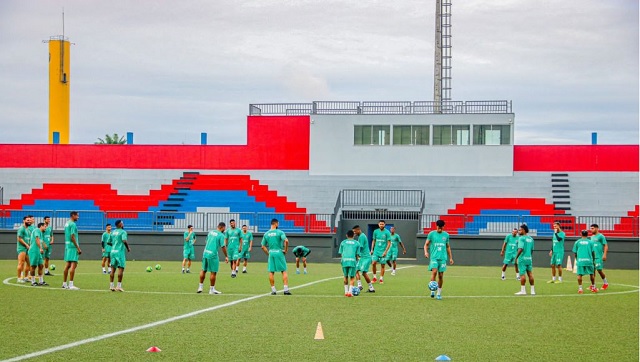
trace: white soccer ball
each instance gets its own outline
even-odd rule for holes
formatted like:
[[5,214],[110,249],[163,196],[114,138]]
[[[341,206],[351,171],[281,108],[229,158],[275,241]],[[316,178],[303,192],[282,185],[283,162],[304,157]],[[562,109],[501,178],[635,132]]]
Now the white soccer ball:
[[435,281],[430,281],[428,285],[428,289],[432,291],[436,291],[438,288],[438,283]]

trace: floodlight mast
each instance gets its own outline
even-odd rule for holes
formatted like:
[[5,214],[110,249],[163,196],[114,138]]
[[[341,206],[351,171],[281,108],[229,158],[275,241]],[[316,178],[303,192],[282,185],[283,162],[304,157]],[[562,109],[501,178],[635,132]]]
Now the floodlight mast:
[[443,102],[451,101],[451,0],[436,0],[435,25],[435,43],[434,66],[434,101],[437,112],[441,114]]

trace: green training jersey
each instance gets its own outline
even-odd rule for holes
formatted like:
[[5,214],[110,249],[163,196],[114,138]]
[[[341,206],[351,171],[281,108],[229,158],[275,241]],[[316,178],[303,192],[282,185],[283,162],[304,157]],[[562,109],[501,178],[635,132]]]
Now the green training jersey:
[[191,232],[190,236],[188,231],[185,231],[183,235],[184,249],[187,250],[191,248],[194,244],[196,241],[196,234],[195,232]]
[[504,240],[505,248],[505,255],[514,255],[514,257],[517,253],[518,235],[514,236],[511,234],[507,234]]
[[552,252],[555,253],[563,253],[565,248],[564,244],[565,240],[565,234],[562,230],[558,232],[553,234],[552,241]]
[[261,244],[262,246],[266,246],[270,251],[279,251],[284,249],[284,242],[287,238],[284,232],[278,229],[271,229],[264,234]]
[[361,258],[371,258],[371,255],[370,248],[367,236],[363,233],[361,233],[358,238],[358,241],[360,245],[359,255],[360,253]]
[[383,254],[387,246],[387,242],[391,240],[391,235],[388,229],[383,229],[385,230],[376,229],[373,233],[374,250],[374,254],[379,255]]
[[448,260],[447,245],[448,247],[450,241],[449,234],[445,231],[440,232],[433,230],[427,235],[427,240],[429,240],[429,248],[430,260],[437,260],[444,261]]
[[203,254],[203,258],[218,258],[218,249],[225,246],[225,233],[221,232],[218,230],[211,230],[207,235],[205,248]]
[[602,259],[602,258],[604,254],[604,247],[607,243],[607,241],[604,235],[600,233],[599,233],[595,235],[592,235],[591,239],[594,244],[594,248],[595,254],[596,259]]
[[52,228],[51,226],[47,226],[43,234],[43,238],[46,245],[49,246],[51,241],[51,238],[53,234]]
[[112,247],[111,252],[114,253],[125,251],[124,241],[127,241],[127,232],[123,229],[117,228],[111,232],[111,237]]
[[[17,236],[18,238],[22,238],[25,243],[30,246],[31,244],[31,234],[28,229],[28,228],[23,225],[17,230]],[[17,244],[18,248],[22,248],[26,249],[26,246],[19,241],[17,241]]]
[[232,248],[238,249],[240,245],[239,243],[241,235],[241,230],[237,228],[230,228],[225,231],[225,236],[228,241],[228,248],[230,249],[234,249]]
[[527,235],[522,235],[518,240],[518,248],[523,250],[518,259],[518,263],[527,264],[532,264],[532,255],[534,248],[534,239]]
[[105,249],[108,247],[106,246],[111,246],[113,245],[111,239],[111,234],[107,232],[104,232],[102,235],[101,240],[101,244],[103,249]]
[[590,239],[586,238],[581,238],[575,242],[572,250],[575,255],[576,253],[576,266],[593,266],[594,264],[593,256],[594,250],[594,243]]
[[75,240],[79,247],[80,243],[79,242],[77,226],[75,222],[71,220],[68,220],[65,225],[64,229],[65,235],[65,243],[66,247],[71,248],[76,248],[72,241],[71,240],[71,235],[75,235]]
[[398,249],[398,244],[402,242],[400,235],[396,233],[392,234],[391,235],[391,242],[390,251],[397,251]]
[[[30,247],[38,247],[37,244],[36,238],[39,238],[41,244],[44,240],[43,232],[38,228],[37,228],[32,232],[31,237],[31,242]],[[44,248],[44,245],[40,244],[42,245],[40,247]]]
[[250,244],[253,240],[253,236],[252,232],[248,231],[245,233],[243,232],[242,231],[240,236],[242,240],[242,249],[244,250],[248,250]]
[[356,256],[359,255],[358,251],[360,248],[359,242],[353,239],[346,239],[341,242],[338,253],[341,255],[341,265],[344,267],[355,267],[357,262]]
[[308,254],[310,250],[307,247],[303,246],[297,246],[292,250],[292,254],[297,256],[300,255],[300,256]]

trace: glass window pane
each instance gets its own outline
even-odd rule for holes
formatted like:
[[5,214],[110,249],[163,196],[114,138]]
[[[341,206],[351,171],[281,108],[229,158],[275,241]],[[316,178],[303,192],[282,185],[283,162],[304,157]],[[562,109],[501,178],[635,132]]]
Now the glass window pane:
[[498,127],[498,129],[486,129],[484,132],[485,144],[488,145],[499,145],[500,143],[500,137],[501,131]]
[[413,135],[413,144],[418,145],[429,145],[429,126],[413,126],[412,130],[413,132],[412,137]]
[[452,135],[453,139],[451,144],[460,145],[469,145],[469,125],[455,125],[457,126],[452,126]]
[[356,125],[354,127],[354,145],[361,145],[363,144],[362,127],[364,126]]
[[451,145],[451,125],[438,125],[433,127],[433,145]]
[[373,144],[376,145],[389,145],[390,143],[390,125],[386,125],[382,126],[372,126],[373,140]]
[[505,145],[511,144],[510,133],[511,135],[511,130],[509,125],[503,125],[499,127],[501,128],[501,133],[500,144]]
[[393,144],[396,145],[406,145],[410,144],[411,138],[411,126],[394,126],[393,129]]

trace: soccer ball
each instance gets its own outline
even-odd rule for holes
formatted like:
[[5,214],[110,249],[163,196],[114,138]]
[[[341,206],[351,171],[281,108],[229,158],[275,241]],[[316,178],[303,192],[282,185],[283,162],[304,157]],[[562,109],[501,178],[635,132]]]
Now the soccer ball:
[[153,270],[151,266],[148,266],[146,269],[147,272],[152,272],[152,270]]
[[156,264],[155,267],[156,270],[161,270],[161,265],[160,264]]
[[428,285],[428,289],[432,291],[436,291],[438,288],[438,283],[435,281],[430,281]]
[[51,264],[49,268],[51,270],[55,270],[56,268],[55,264]]
[[355,285],[352,289],[352,295],[354,296],[358,296],[360,293],[360,289],[356,286]]

